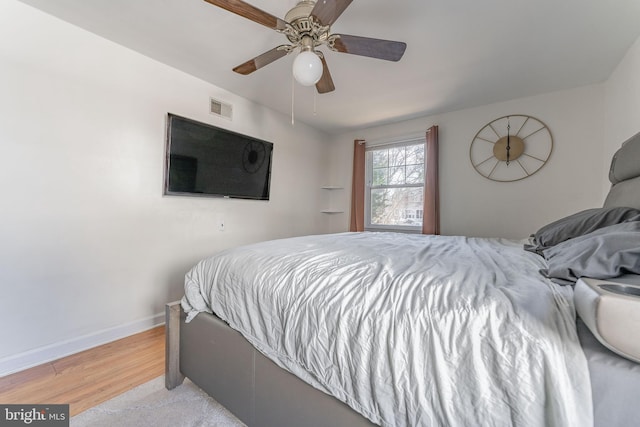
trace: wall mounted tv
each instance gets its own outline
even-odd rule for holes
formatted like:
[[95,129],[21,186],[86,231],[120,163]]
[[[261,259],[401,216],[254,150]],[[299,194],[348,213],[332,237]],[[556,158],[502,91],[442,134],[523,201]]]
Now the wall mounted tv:
[[271,167],[273,144],[268,142],[236,133],[169,113],[167,124],[167,139],[164,194],[269,200]]

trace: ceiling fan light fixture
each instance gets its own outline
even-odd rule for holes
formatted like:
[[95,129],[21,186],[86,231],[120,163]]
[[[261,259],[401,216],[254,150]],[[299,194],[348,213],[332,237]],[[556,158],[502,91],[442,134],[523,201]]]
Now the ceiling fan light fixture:
[[311,50],[304,50],[298,54],[293,63],[293,73],[294,77],[298,83],[304,86],[311,86],[316,84],[322,76],[323,72],[323,67],[322,62],[318,55]]
[[314,49],[324,46],[331,51],[391,61],[399,61],[405,52],[406,43],[344,34],[331,34],[331,26],[354,0],[296,0],[297,4],[287,12],[283,20],[254,6],[243,0],[205,0],[206,2],[248,19],[285,35],[290,44],[278,46],[233,68],[233,71],[246,76],[300,48],[300,53],[293,62],[293,76],[301,85],[310,86],[315,84],[317,93],[323,94],[334,91],[335,87],[324,54]]

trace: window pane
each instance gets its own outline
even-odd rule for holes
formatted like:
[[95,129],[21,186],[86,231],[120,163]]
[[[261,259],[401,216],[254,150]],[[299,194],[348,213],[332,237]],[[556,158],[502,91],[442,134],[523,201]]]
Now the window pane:
[[387,182],[388,168],[376,168],[378,169],[373,169],[373,181],[372,185],[376,186],[383,185],[387,185]]
[[405,168],[406,167],[403,166],[399,167],[393,167],[389,169],[389,184],[393,185],[404,184],[405,184]]
[[419,184],[424,183],[424,167],[421,163],[420,165],[407,166],[406,171],[406,184]]
[[403,225],[422,226],[421,212],[423,208],[422,197],[422,189],[410,188],[397,188],[393,189],[371,189],[371,204],[370,208],[372,225]]
[[406,161],[407,165],[416,165],[420,164],[420,165],[424,164],[424,144],[420,144],[418,145],[414,145],[406,147],[407,150],[406,155]]
[[406,159],[405,151],[405,147],[398,147],[394,148],[388,149],[389,153],[389,166],[404,166]]
[[407,190],[408,192],[408,196],[410,204],[419,204],[418,208],[421,209],[423,208],[423,199],[424,189],[422,188],[411,188]]
[[376,168],[388,167],[388,152],[387,148],[382,150],[377,150],[373,151],[373,167]]

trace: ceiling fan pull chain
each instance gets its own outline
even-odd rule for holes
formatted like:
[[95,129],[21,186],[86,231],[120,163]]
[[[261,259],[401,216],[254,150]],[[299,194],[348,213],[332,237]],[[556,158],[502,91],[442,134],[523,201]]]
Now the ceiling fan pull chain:
[[292,82],[291,87],[291,121],[292,127],[295,123],[294,116],[294,103],[295,85],[295,81],[292,73],[291,82]]
[[317,93],[315,89],[313,92],[313,112],[314,116],[316,115],[317,111]]

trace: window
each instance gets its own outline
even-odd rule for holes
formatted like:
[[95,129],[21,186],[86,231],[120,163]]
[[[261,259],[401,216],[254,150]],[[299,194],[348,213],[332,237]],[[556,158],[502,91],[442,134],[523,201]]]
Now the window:
[[423,138],[401,143],[374,146],[367,149],[365,170],[366,176],[365,209],[365,229],[374,230],[420,231],[422,226],[425,167],[425,143]]

